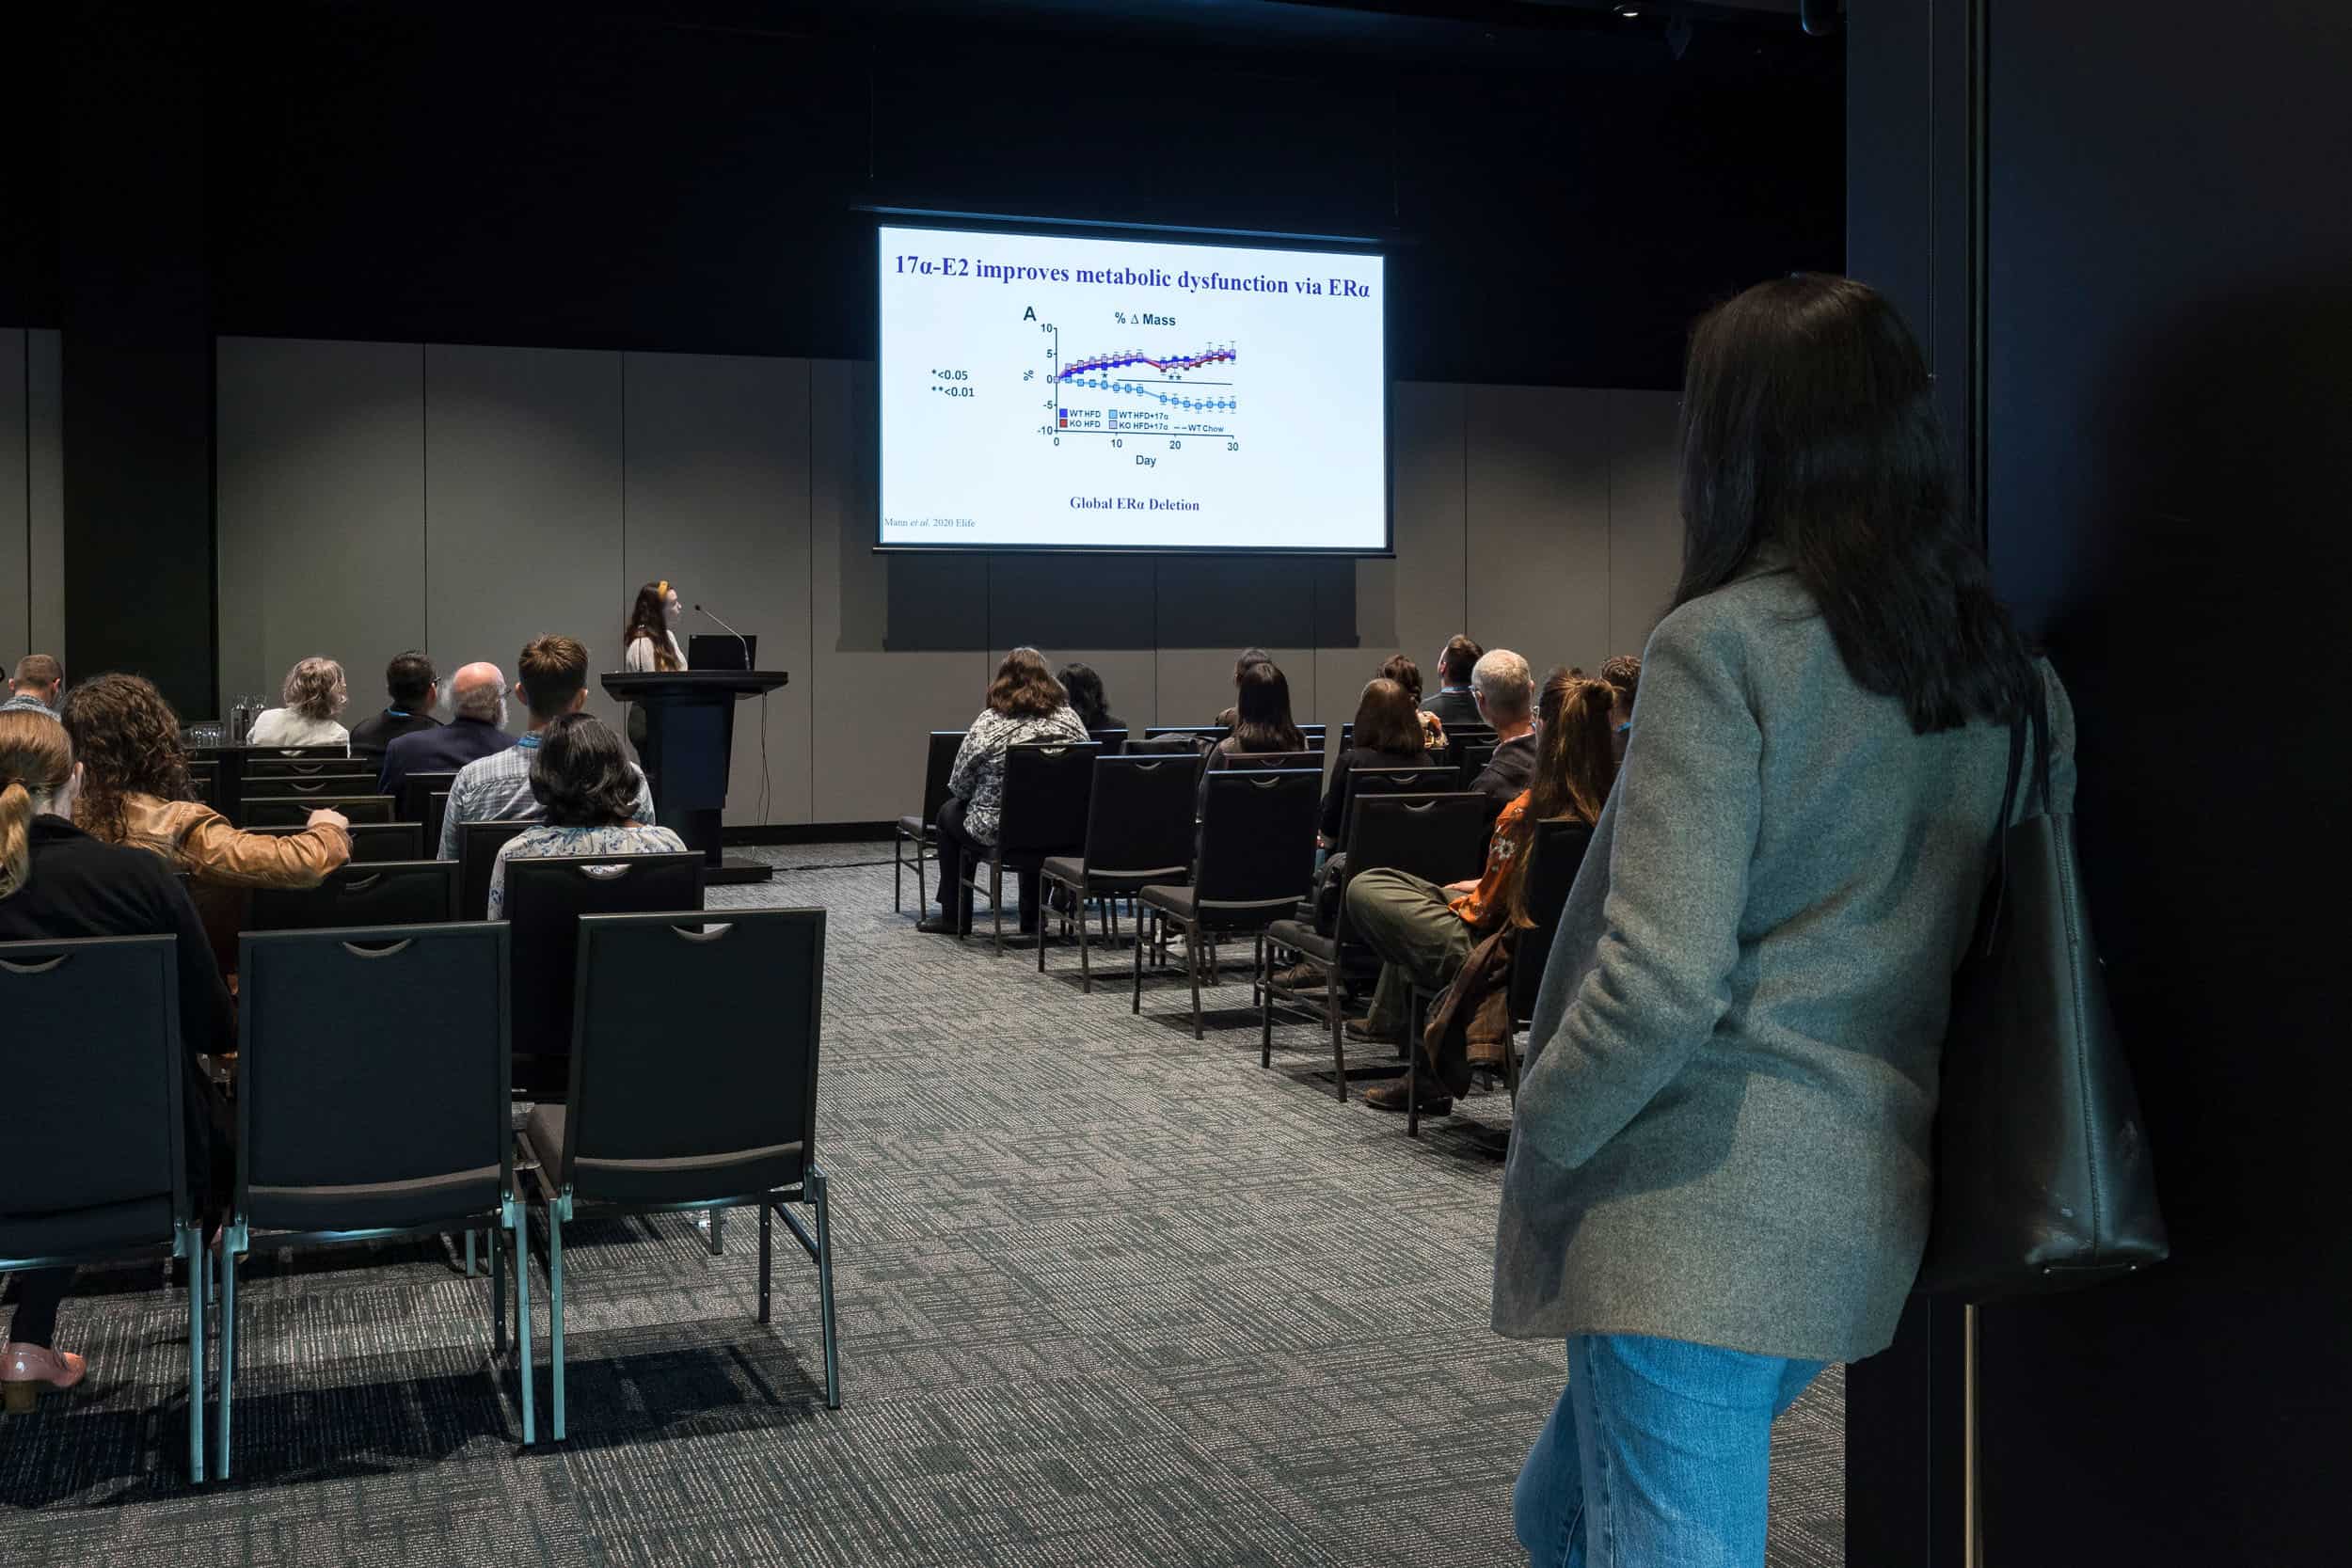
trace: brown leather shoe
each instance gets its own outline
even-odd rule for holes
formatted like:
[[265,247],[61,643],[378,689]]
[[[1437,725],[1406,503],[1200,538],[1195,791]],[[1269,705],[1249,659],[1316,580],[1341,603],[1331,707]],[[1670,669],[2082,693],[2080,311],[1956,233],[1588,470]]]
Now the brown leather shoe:
[[1365,1042],[1388,1044],[1401,1044],[1403,1039],[1402,1029],[1375,1029],[1370,1018],[1348,1020],[1344,1025],[1347,1038]]
[[[1407,1077],[1400,1076],[1385,1083],[1367,1088],[1362,1095],[1365,1102],[1376,1109],[1404,1115],[1411,1106],[1411,1082]],[[1450,1115],[1452,1101],[1441,1086],[1425,1076],[1420,1080],[1420,1111],[1423,1116]]]
[[39,1393],[46,1389],[67,1389],[81,1382],[87,1372],[87,1363],[82,1355],[22,1342],[9,1342],[0,1352],[0,1397],[9,1414],[24,1414],[33,1411]]

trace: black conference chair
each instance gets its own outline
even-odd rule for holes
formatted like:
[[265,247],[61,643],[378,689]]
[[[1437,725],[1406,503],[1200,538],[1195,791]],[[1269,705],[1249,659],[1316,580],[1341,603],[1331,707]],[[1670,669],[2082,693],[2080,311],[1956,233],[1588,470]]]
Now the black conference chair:
[[441,821],[434,804],[437,795],[444,807],[456,774],[453,770],[434,770],[408,774],[404,777],[399,796],[401,820],[419,823],[427,829],[426,844],[437,848]]
[[492,821],[461,823],[459,841],[460,887],[459,918],[469,920],[486,918],[489,885],[498,852],[504,844],[535,823],[529,819],[503,819]]
[[[1086,924],[1089,903],[1100,897],[1107,906],[1120,895],[1133,895],[1152,883],[1173,883],[1189,877],[1196,830],[1195,766],[1189,756],[1143,754],[1100,758],[1095,762],[1083,847],[1077,856],[1048,856],[1041,864],[1041,879],[1069,889],[1075,906],[1084,992],[1091,994],[1090,944]],[[1041,920],[1037,966],[1044,974],[1045,941]]]
[[1002,882],[1006,869],[1019,875],[1025,909],[1036,918],[1038,942],[1045,941],[1045,919],[1037,883],[1045,859],[1082,851],[1094,766],[1101,750],[1096,744],[1059,741],[1014,745],[1006,750],[1003,798],[997,835],[985,862],[976,863],[962,884],[979,892],[978,872],[986,865],[993,909],[994,952],[1000,957],[1004,949]]
[[902,879],[907,862],[905,847],[912,843],[918,885],[918,912],[928,907],[924,867],[927,858],[936,861],[936,824],[939,813],[949,797],[948,779],[966,731],[934,731],[930,733],[921,816],[899,816],[894,830],[894,911],[902,910]]
[[1109,727],[1089,730],[1089,738],[1102,747],[1101,755],[1108,756],[1121,754],[1130,736],[1130,732],[1127,728]]
[[350,761],[348,745],[343,743],[322,743],[303,746],[243,747],[245,776],[248,778],[269,776],[272,768],[298,770],[301,767],[329,762],[342,763]]
[[301,890],[259,888],[252,890],[246,929],[264,931],[345,927],[443,924],[456,919],[459,869],[456,863],[433,860],[362,863],[355,861],[329,873],[318,887]]
[[[0,1146],[0,1272],[167,1256],[187,1261],[188,1465],[192,1481],[204,1480],[205,1309],[210,1275],[189,1171],[187,1124],[190,1065],[180,1036],[176,938],[161,935],[0,943],[0,1016],[6,1022],[13,1117]],[[8,1385],[8,1408],[19,1412],[31,1385]]]
[[[554,1438],[566,1437],[564,1226],[582,1217],[758,1207],[760,1222],[757,1322],[771,1321],[771,1224],[779,1215],[817,1266],[828,1408],[841,1405],[828,1179],[814,1156],[825,912],[815,909],[729,911],[723,925],[691,911],[583,917],[579,923],[578,993],[566,1101],[534,1105],[525,1129],[548,1234]],[[694,1027],[680,1032],[675,1006],[680,996],[693,999]],[[790,1205],[812,1210],[814,1232]]]
[[246,800],[306,799],[375,793],[376,774],[373,769],[357,768],[352,770],[300,777],[248,777],[243,785]]
[[192,794],[199,801],[217,810],[221,799],[219,765],[216,761],[190,759],[186,765]]
[[1230,732],[1226,726],[1210,725],[1206,726],[1147,726],[1145,737],[1153,739],[1180,736],[1188,738],[1196,749],[1221,741]]
[[1267,771],[1322,768],[1322,752],[1312,750],[1303,750],[1298,752],[1230,753],[1214,751],[1208,753],[1204,770],[1209,772],[1237,770]]
[[[505,864],[504,912],[510,932],[511,990],[517,1005],[512,1035],[516,1089],[529,1095],[561,1095],[566,1083],[573,1029],[574,981],[580,919],[586,915],[702,909],[707,861],[698,851],[597,857],[510,858]],[[665,977],[656,987],[691,1009],[700,1005],[691,992],[675,991]]]
[[1470,788],[1491,762],[1498,748],[1495,742],[1464,743],[1453,749],[1460,759],[1460,777],[1463,789]]
[[[1218,771],[1208,776],[1203,793],[1198,849],[1189,885],[1152,884],[1139,894],[1138,920],[1148,909],[1156,924],[1172,919],[1183,928],[1191,985],[1195,1038],[1204,1037],[1200,976],[1211,936],[1250,931],[1263,942],[1263,929],[1307,896],[1311,884],[1315,821],[1321,779],[1319,768],[1271,771]],[[1139,930],[1135,961],[1132,1010],[1140,1013],[1144,942]]]
[[295,1246],[485,1229],[506,1231],[509,1246],[491,1245],[493,1347],[502,1356],[507,1349],[502,1256],[511,1251],[515,1265],[522,1442],[536,1442],[531,1368],[527,1219],[515,1193],[508,1055],[507,927],[500,923],[247,933],[242,941],[237,1161],[233,1201],[217,1241],[221,1330],[216,1477],[230,1475],[233,1433],[237,1255]]
[[1163,734],[1129,739],[1120,754],[1129,756],[1143,755],[1173,755],[1197,759],[1203,754],[1196,737],[1190,731],[1172,734]]
[[[1514,933],[1511,948],[1508,992],[1511,1029],[1505,1040],[1503,1069],[1506,1085],[1515,1104],[1519,1073],[1518,1033],[1532,1023],[1535,1003],[1564,909],[1591,842],[1593,827],[1576,818],[1558,818],[1538,823],[1529,863],[1521,873],[1529,918],[1535,924]],[[1418,1080],[1422,1053],[1415,1049],[1408,1057],[1411,1094],[1407,1117],[1407,1135],[1418,1136],[1419,1109]],[[1422,1011],[1422,993],[1416,990],[1415,1012]]]
[[392,822],[395,803],[390,797],[363,793],[287,799],[246,798],[242,803],[243,824],[248,828],[305,825],[310,811],[323,808],[339,811],[351,822]]
[[1343,800],[1340,843],[1347,844],[1353,832],[1353,807],[1359,799],[1376,795],[1455,793],[1461,788],[1458,771],[1451,766],[1431,765],[1415,768],[1350,768]]
[[1331,935],[1322,935],[1311,920],[1285,919],[1273,922],[1261,953],[1262,1067],[1270,1067],[1275,997],[1297,998],[1299,991],[1275,984],[1272,953],[1275,947],[1288,948],[1317,969],[1323,981],[1321,1004],[1331,1041],[1337,1099],[1345,1101],[1347,1082],[1342,995],[1347,982],[1376,978],[1381,961],[1353,927],[1344,898],[1348,882],[1365,871],[1386,867],[1406,871],[1441,885],[1477,875],[1486,845],[1490,826],[1485,796],[1454,792],[1438,794],[1375,794],[1361,799],[1353,814],[1340,877],[1340,914]]
[[[373,863],[415,861],[424,859],[433,842],[426,834],[421,825],[414,821],[371,822],[354,820],[347,830],[352,845],[351,863]],[[282,836],[305,831],[300,824],[254,828],[250,832]]]
[[447,809],[452,793],[448,790],[435,790],[427,796],[425,814],[421,824],[425,830],[424,844],[437,851],[446,824]]

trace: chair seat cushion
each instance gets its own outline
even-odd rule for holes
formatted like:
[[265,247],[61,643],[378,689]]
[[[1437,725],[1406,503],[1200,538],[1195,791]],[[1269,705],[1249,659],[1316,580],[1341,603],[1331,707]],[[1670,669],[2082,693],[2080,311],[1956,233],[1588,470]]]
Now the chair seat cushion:
[[1194,905],[1194,890],[1188,886],[1167,884],[1149,884],[1140,889],[1137,895],[1143,904],[1160,909],[1186,920],[1192,919]]
[[1278,919],[1295,902],[1288,897],[1258,909],[1211,909],[1196,914],[1197,903],[1196,892],[1191,886],[1156,883],[1141,887],[1136,894],[1141,902],[1159,909],[1184,922],[1196,921],[1205,928],[1222,931],[1262,929]]
[[1085,878],[1085,862],[1082,856],[1052,856],[1044,860],[1041,869],[1045,876],[1073,886],[1079,884]]
[[1154,883],[1165,882],[1171,877],[1187,874],[1184,868],[1159,868],[1125,873],[1089,868],[1085,859],[1079,856],[1052,856],[1043,861],[1041,870],[1045,876],[1073,886],[1084,885],[1092,893],[1134,893]]
[[898,832],[904,836],[921,839],[930,838],[933,830],[917,816],[900,816],[897,824]]
[[495,1164],[478,1168],[400,1180],[349,1185],[274,1187],[256,1182],[248,1185],[246,1216],[256,1229],[296,1231],[345,1231],[412,1228],[439,1224],[454,1226],[497,1214],[501,1168]]
[[542,1101],[534,1103],[525,1121],[524,1138],[528,1148],[545,1171],[552,1175],[559,1164],[564,1136],[566,1106],[560,1102]]
[[0,1259],[25,1259],[110,1253],[172,1243],[174,1225],[170,1196],[160,1195],[54,1212],[0,1216]]
[[1338,961],[1339,950],[1336,939],[1317,932],[1312,926],[1295,919],[1284,919],[1274,922],[1268,929],[1268,936],[1273,942],[1298,952],[1301,956],[1327,965]]

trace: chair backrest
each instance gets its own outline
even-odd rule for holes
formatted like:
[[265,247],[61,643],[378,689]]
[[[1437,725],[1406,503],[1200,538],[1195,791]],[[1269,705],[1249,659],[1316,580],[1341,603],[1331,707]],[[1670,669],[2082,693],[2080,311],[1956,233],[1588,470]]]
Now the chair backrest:
[[1208,775],[1203,788],[1198,855],[1194,879],[1196,902],[1203,924],[1255,923],[1273,911],[1285,911],[1309,895],[1312,877],[1315,821],[1319,808],[1320,769],[1222,770]]
[[1294,752],[1210,752],[1208,769],[1216,771],[1239,769],[1264,771],[1310,768],[1320,768],[1324,758],[1319,751],[1304,750]]
[[966,731],[930,731],[921,820],[927,826],[934,825],[949,795],[948,782],[955,759],[961,746]]
[[[813,1153],[826,912],[816,908],[726,911],[723,924],[690,911],[584,916],[580,920],[566,1132],[553,1178],[591,1201],[661,1203],[748,1196],[798,1183]],[[691,999],[691,1024],[680,1015],[680,998]]]
[[1171,736],[1186,736],[1192,738],[1196,747],[1202,742],[1213,743],[1222,740],[1230,732],[1226,726],[1210,725],[1206,726],[1147,726],[1145,733],[1146,738],[1158,738]]
[[215,809],[220,799],[219,766],[215,760],[191,761],[186,765],[192,792],[198,800]]
[[1077,851],[1084,843],[1094,764],[1102,750],[1093,742],[1052,741],[1013,745],[1006,751],[1003,800],[996,846],[1007,854],[1032,855]]
[[1496,742],[1486,741],[1462,744],[1453,749],[1460,759],[1460,776],[1464,787],[1468,788],[1490,764],[1498,748]]
[[[434,842],[417,822],[353,822],[347,831],[352,844],[351,863],[358,863],[420,860],[425,858],[426,847]],[[282,837],[304,831],[300,825],[262,827],[247,831]]]
[[427,797],[425,812],[421,825],[425,829],[424,843],[437,850],[445,826],[451,791],[445,789],[432,792]]
[[0,1142],[0,1268],[39,1259],[169,1242],[175,1222],[191,1214],[182,1111],[185,1061],[180,1037],[175,937],[157,935],[0,943],[0,1019],[7,1020],[8,1094],[17,1110]]
[[1196,825],[1195,764],[1188,754],[1141,754],[1097,758],[1086,830],[1084,854],[1089,876],[1131,876],[1166,873],[1160,879],[1178,883],[1188,878],[1194,850]]
[[246,778],[241,786],[244,800],[306,799],[373,794],[378,774],[371,768],[310,775]]
[[1518,932],[1514,938],[1509,983],[1509,998],[1515,1021],[1532,1021],[1535,1000],[1565,908],[1593,836],[1593,826],[1572,817],[1539,822],[1532,845],[1530,863],[1521,871],[1528,912],[1535,926]]
[[1116,755],[1122,752],[1130,736],[1129,729],[1117,727],[1089,729],[1089,737],[1102,748],[1101,755]]
[[261,777],[269,768],[326,761],[345,762],[349,760],[348,744],[337,742],[294,746],[243,747],[246,777]]
[[[571,857],[510,857],[505,864],[504,913],[511,927],[512,992],[517,1004],[512,1043],[519,1066],[530,1066],[522,1059],[567,1054],[573,1035],[572,1000],[580,917],[591,914],[701,910],[706,859],[697,850],[644,854]],[[691,1015],[699,1003],[691,992],[675,990],[667,978],[649,974],[638,977]]]
[[508,841],[535,823],[530,819],[503,819],[489,821],[461,823],[459,843],[460,884],[458,917],[467,920],[486,918],[489,888],[498,851]]
[[459,868],[456,863],[419,859],[364,863],[356,860],[329,873],[319,886],[308,890],[256,888],[252,893],[246,928],[260,931],[342,927],[441,924],[456,919]]
[[1342,808],[1341,843],[1345,845],[1353,834],[1353,806],[1359,798],[1380,794],[1426,794],[1454,792],[1459,788],[1458,769],[1449,766],[1430,765],[1415,768],[1352,768],[1348,771]]
[[1430,794],[1373,794],[1361,799],[1353,816],[1343,873],[1341,913],[1336,934],[1343,942],[1361,941],[1346,915],[1345,881],[1370,869],[1399,869],[1440,886],[1479,876],[1491,830],[1491,811],[1486,796],[1465,791]]
[[437,845],[439,824],[429,816],[432,797],[438,793],[444,800],[452,788],[456,775],[453,770],[432,770],[404,775],[399,800],[400,819],[426,825],[432,829],[427,841]]
[[391,1229],[494,1211],[511,1180],[508,1039],[507,928],[501,923],[434,925],[246,933],[240,958],[237,1211],[258,1227],[295,1230]]
[[1200,756],[1201,752],[1196,736],[1190,731],[1173,734],[1151,736],[1141,738],[1130,737],[1123,749],[1121,755]]
[[340,812],[352,822],[390,822],[395,803],[391,797],[359,793],[288,799],[262,799],[246,796],[243,801],[243,822],[248,828],[304,825],[310,811],[326,807]]

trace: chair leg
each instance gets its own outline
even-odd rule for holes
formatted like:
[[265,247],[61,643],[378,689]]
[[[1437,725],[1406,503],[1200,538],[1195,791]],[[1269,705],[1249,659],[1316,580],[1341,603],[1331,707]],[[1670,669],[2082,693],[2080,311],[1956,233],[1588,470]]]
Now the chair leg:
[[772,1206],[763,1198],[759,1208],[758,1283],[756,1322],[765,1325],[771,1322],[771,1289]]
[[206,1422],[204,1369],[206,1341],[204,1309],[211,1284],[210,1257],[199,1224],[186,1227],[184,1233],[191,1243],[188,1250],[188,1340],[187,1351],[189,1441],[188,1460],[190,1483],[200,1485],[206,1479],[204,1431]]
[[819,1282],[828,1408],[839,1409],[841,1401],[829,1199],[829,1180],[823,1170],[812,1163],[808,1168],[806,1184],[817,1212]]
[[486,1232],[492,1287],[494,1357],[500,1359],[505,1358],[508,1346],[508,1320],[506,1312],[504,1254],[497,1231]]
[[708,1236],[708,1250],[711,1256],[722,1256],[723,1252],[723,1229],[724,1210],[715,1208],[707,1211]]
[[469,1278],[475,1277],[477,1270],[476,1244],[476,1232],[469,1227],[464,1232],[465,1275]]
[[1260,944],[1260,969],[1255,980],[1259,995],[1262,1024],[1262,1069],[1270,1068],[1272,1020],[1274,1000],[1270,962],[1272,949],[1262,938]]
[[925,865],[926,855],[924,843],[919,837],[915,844],[914,868],[916,875],[918,893],[917,907],[919,912],[928,909]]
[[216,1265],[220,1288],[219,1408],[214,1462],[215,1480],[227,1480],[230,1474],[233,1417],[233,1384],[235,1370],[236,1298],[235,1227],[224,1225],[217,1239],[220,1251]]
[[1091,933],[1086,930],[1084,907],[1086,900],[1083,891],[1079,895],[1081,906],[1079,948],[1081,957],[1082,977],[1082,994],[1091,995],[1090,950],[1092,945]]
[[1336,1097],[1343,1104],[1347,1098],[1347,1080],[1344,1057],[1343,1026],[1338,981],[1338,964],[1334,964],[1325,972],[1327,1022],[1329,1029],[1334,1058]]
[[1144,957],[1146,943],[1141,924],[1142,914],[1138,911],[1136,939],[1134,951],[1132,1012],[1139,1015]]
[[1419,1102],[1418,1088],[1420,1051],[1411,1047],[1408,1040],[1407,1095],[1408,1106],[1406,1130],[1408,1137],[1419,1138]]
[[1196,1041],[1204,1038],[1203,1020],[1200,989],[1200,968],[1202,935],[1197,922],[1187,922],[1185,928],[1185,951],[1191,984],[1193,1017]]
[[894,830],[894,912],[902,911],[902,879],[905,863],[904,853],[905,835],[902,831]]
[[535,1398],[535,1366],[532,1349],[529,1298],[529,1261],[528,1215],[527,1207],[517,1202],[511,1230],[516,1291],[518,1391],[522,1410],[523,1444],[527,1447],[536,1444]]
[[[1046,909],[1041,908],[1037,912],[1037,973],[1041,975],[1045,973],[1045,958],[1048,921]],[[1036,879],[1041,905],[1050,906],[1052,901],[1048,889],[1060,884],[1050,883],[1041,872]],[[1061,921],[1064,937],[1068,936],[1070,925],[1067,915]]]
[[552,1439],[561,1442],[566,1436],[566,1394],[564,1347],[564,1289],[562,1219],[555,1206],[549,1203],[547,1210],[550,1312],[550,1335],[552,1398]]

